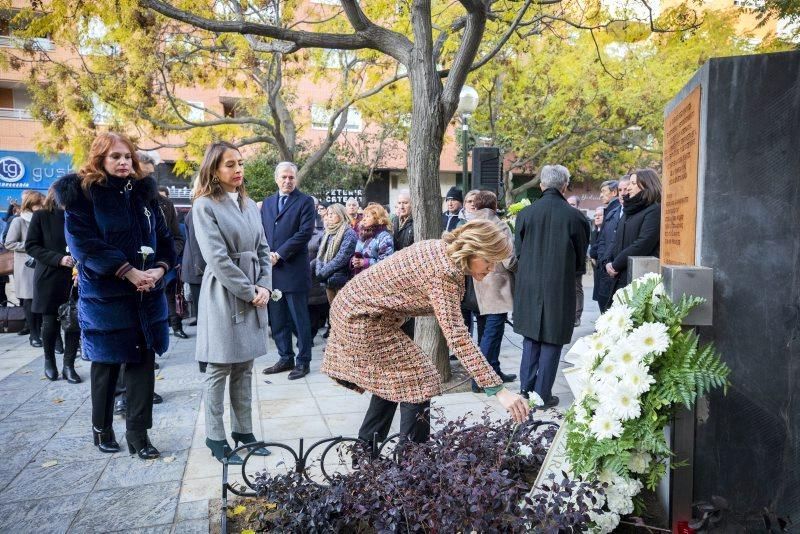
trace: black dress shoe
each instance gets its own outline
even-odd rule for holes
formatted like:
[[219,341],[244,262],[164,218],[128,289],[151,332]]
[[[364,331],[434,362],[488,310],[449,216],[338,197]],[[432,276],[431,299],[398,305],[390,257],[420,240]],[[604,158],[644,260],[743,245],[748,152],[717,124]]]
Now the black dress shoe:
[[556,396],[551,395],[549,399],[545,402],[544,407],[545,408],[550,408],[554,407],[558,405],[560,401],[558,397]]
[[128,431],[126,434],[126,440],[128,443],[128,449],[130,454],[137,454],[140,459],[147,460],[155,459],[160,457],[160,452],[154,447],[150,441],[146,431]]
[[97,446],[100,451],[104,453],[115,453],[120,451],[120,447],[115,438],[113,428],[110,428],[99,430],[93,427],[93,431],[94,445]]
[[163,401],[163,397],[158,394],[154,392],[153,395],[153,404],[161,404]]
[[127,401],[126,396],[122,395],[115,401],[114,410],[114,414],[119,415],[125,415],[127,410]]
[[280,360],[272,366],[267,368],[262,371],[263,374],[274,374],[292,370],[295,368],[295,363],[293,357],[292,359]]
[[183,329],[179,327],[180,328],[173,328],[173,335],[176,337],[183,339],[188,339],[189,337],[183,330]]
[[82,379],[75,370],[73,365],[64,365],[62,372],[62,376],[68,383],[73,384],[81,383]]
[[37,338],[31,338],[29,342],[32,347],[34,347],[39,348],[43,346],[41,339]]
[[517,375],[515,374],[506,374],[501,371],[497,373],[500,377],[504,383],[509,383],[513,382],[517,379]]
[[288,378],[290,380],[294,380],[299,379],[309,374],[310,370],[308,364],[299,364],[294,367],[294,369],[289,373]]
[[22,336],[29,335],[30,333],[30,329],[26,328],[24,328],[18,332],[17,333],[18,336]]

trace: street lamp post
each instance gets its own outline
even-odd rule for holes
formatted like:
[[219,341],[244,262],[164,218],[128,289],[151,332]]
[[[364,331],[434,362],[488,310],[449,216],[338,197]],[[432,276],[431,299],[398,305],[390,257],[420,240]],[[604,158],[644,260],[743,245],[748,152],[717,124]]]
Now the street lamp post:
[[468,171],[468,144],[467,142],[469,129],[469,125],[468,121],[470,116],[476,109],[478,105],[478,94],[476,90],[470,86],[464,85],[460,92],[457,113],[461,116],[462,130],[462,170],[463,192],[465,193],[469,190]]

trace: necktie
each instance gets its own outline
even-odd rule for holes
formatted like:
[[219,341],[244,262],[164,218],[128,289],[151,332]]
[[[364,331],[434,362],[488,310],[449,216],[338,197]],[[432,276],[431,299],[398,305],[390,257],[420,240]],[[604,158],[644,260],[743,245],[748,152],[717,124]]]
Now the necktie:
[[287,196],[285,195],[281,195],[283,196],[279,196],[279,213],[283,211],[286,202]]

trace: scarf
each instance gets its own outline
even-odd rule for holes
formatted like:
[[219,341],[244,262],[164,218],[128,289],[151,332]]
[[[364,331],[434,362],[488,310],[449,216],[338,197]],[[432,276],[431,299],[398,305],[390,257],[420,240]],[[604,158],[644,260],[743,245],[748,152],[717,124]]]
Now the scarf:
[[325,263],[329,262],[335,257],[338,252],[345,234],[350,227],[349,223],[340,219],[339,223],[330,227],[326,227],[320,246],[318,253],[317,258]]
[[642,191],[633,196],[627,195],[627,194],[623,196],[624,203],[623,210],[624,214],[628,217],[642,210],[648,206],[645,201],[643,197]]
[[374,237],[387,229],[385,225],[375,225],[367,227],[362,225],[359,230],[359,239],[362,241],[366,241]]

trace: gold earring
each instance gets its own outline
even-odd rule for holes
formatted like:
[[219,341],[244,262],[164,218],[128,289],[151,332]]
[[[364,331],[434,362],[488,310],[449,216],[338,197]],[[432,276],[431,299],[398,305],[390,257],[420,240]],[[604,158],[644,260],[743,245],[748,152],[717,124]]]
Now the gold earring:
[[219,180],[217,176],[213,176],[211,181],[215,184],[219,183]]

